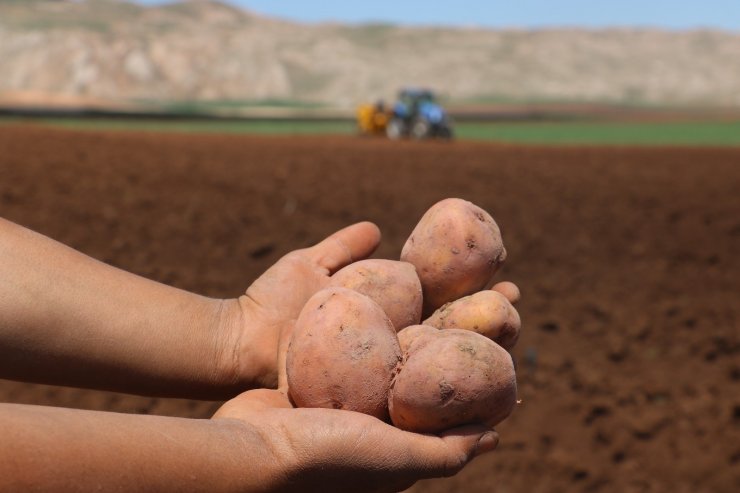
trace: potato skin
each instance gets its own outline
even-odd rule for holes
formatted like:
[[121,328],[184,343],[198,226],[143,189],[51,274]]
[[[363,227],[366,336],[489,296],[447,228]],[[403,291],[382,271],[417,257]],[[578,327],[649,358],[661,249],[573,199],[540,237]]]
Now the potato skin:
[[397,333],[402,353],[406,354],[411,346],[418,338],[424,334],[433,333],[437,332],[439,329],[427,324],[428,325],[416,325],[408,326]]
[[289,394],[296,406],[344,409],[365,413],[383,419],[388,419],[387,395],[401,358],[401,352],[395,330],[383,310],[371,299],[355,291],[338,286],[321,290],[309,299],[298,317],[287,353],[286,363]]
[[423,314],[427,316],[444,304],[483,289],[488,283],[506,257],[506,252],[498,225],[487,212],[470,202],[461,199],[451,198],[440,201],[432,206],[424,215],[413,231],[402,249],[401,260],[409,262],[415,266],[422,285],[424,301]]
[[425,320],[423,324],[442,329],[463,329],[473,331],[489,338],[507,350],[511,350],[518,340],[521,326],[521,320],[518,313],[505,296],[497,291],[488,290],[479,292],[444,305]]
[[484,423],[492,427],[504,419],[513,411],[517,401],[516,379],[513,362],[509,354],[497,344],[479,334],[465,330],[449,329],[420,336],[413,344],[395,380],[389,396],[389,407],[391,419],[395,426],[405,430],[423,433],[434,433],[457,426],[475,423]]
[[411,263],[390,260],[376,259],[370,259],[353,263],[336,272],[331,278],[328,286],[337,286],[352,289],[369,297],[381,306],[390,319],[397,331],[405,327],[419,323],[421,318],[422,302],[422,287],[415,268]]

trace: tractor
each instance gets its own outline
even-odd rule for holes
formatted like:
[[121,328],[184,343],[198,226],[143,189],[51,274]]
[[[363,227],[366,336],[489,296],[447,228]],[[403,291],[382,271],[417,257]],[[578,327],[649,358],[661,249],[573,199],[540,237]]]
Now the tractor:
[[399,92],[398,99],[391,110],[386,110],[384,104],[380,101],[374,105],[368,104],[359,107],[357,116],[358,126],[362,134],[369,135],[386,135],[392,139],[397,139],[411,137],[418,140],[432,138],[452,139],[453,134],[450,120],[443,108],[436,102],[432,92],[424,89],[414,89],[406,88]]

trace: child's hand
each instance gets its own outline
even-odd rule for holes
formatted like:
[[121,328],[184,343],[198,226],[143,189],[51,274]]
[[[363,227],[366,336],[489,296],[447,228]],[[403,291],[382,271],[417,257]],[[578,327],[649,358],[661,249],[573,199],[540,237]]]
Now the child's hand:
[[225,313],[221,320],[225,325],[224,335],[223,364],[224,378],[238,388],[276,387],[278,382],[278,370],[284,363],[285,353],[295,321],[307,300],[326,285],[331,274],[352,262],[366,258],[374,251],[380,240],[380,232],[374,224],[365,221],[340,230],[313,247],[294,251],[286,255],[255,281],[239,299],[225,304]]

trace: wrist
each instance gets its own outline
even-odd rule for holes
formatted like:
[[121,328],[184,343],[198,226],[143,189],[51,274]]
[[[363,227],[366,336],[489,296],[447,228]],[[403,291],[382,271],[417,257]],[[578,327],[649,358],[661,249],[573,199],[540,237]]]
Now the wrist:
[[300,469],[296,454],[286,446],[286,440],[277,437],[278,431],[266,423],[263,417],[257,415],[256,424],[251,421],[256,417],[248,413],[239,417],[220,417],[211,419],[212,426],[224,449],[228,450],[229,462],[236,465],[235,476],[238,480],[240,491],[282,491],[294,473]]
[[262,316],[256,305],[246,295],[236,299],[219,300],[218,323],[219,352],[217,374],[220,385],[226,389],[230,396],[255,388],[275,388],[277,384],[277,338],[280,330],[273,330],[267,317]]

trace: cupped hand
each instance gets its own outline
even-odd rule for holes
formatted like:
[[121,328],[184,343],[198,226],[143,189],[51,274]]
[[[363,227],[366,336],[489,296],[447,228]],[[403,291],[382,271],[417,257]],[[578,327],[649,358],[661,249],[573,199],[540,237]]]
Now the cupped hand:
[[[454,475],[476,456],[494,449],[498,443],[498,435],[491,429],[482,425],[472,425],[449,430],[439,435],[424,435],[403,431],[370,416],[345,410],[323,409],[293,409],[284,391],[260,389],[246,392],[227,402],[214,414],[214,420],[239,424],[235,427],[245,444],[244,449],[247,455],[251,452],[261,456],[258,464],[260,486],[269,491],[290,491],[311,492],[316,491],[389,492],[402,491],[421,479]],[[255,467],[256,463],[252,462],[246,467]]]
[[340,230],[312,247],[291,252],[283,257],[254,282],[238,300],[225,301],[222,319],[223,349],[223,378],[234,388],[276,388],[278,381],[278,369],[284,366],[285,351],[296,319],[308,299],[328,283],[330,275],[352,262],[366,258],[376,249],[380,240],[380,231],[373,223],[361,222]]

